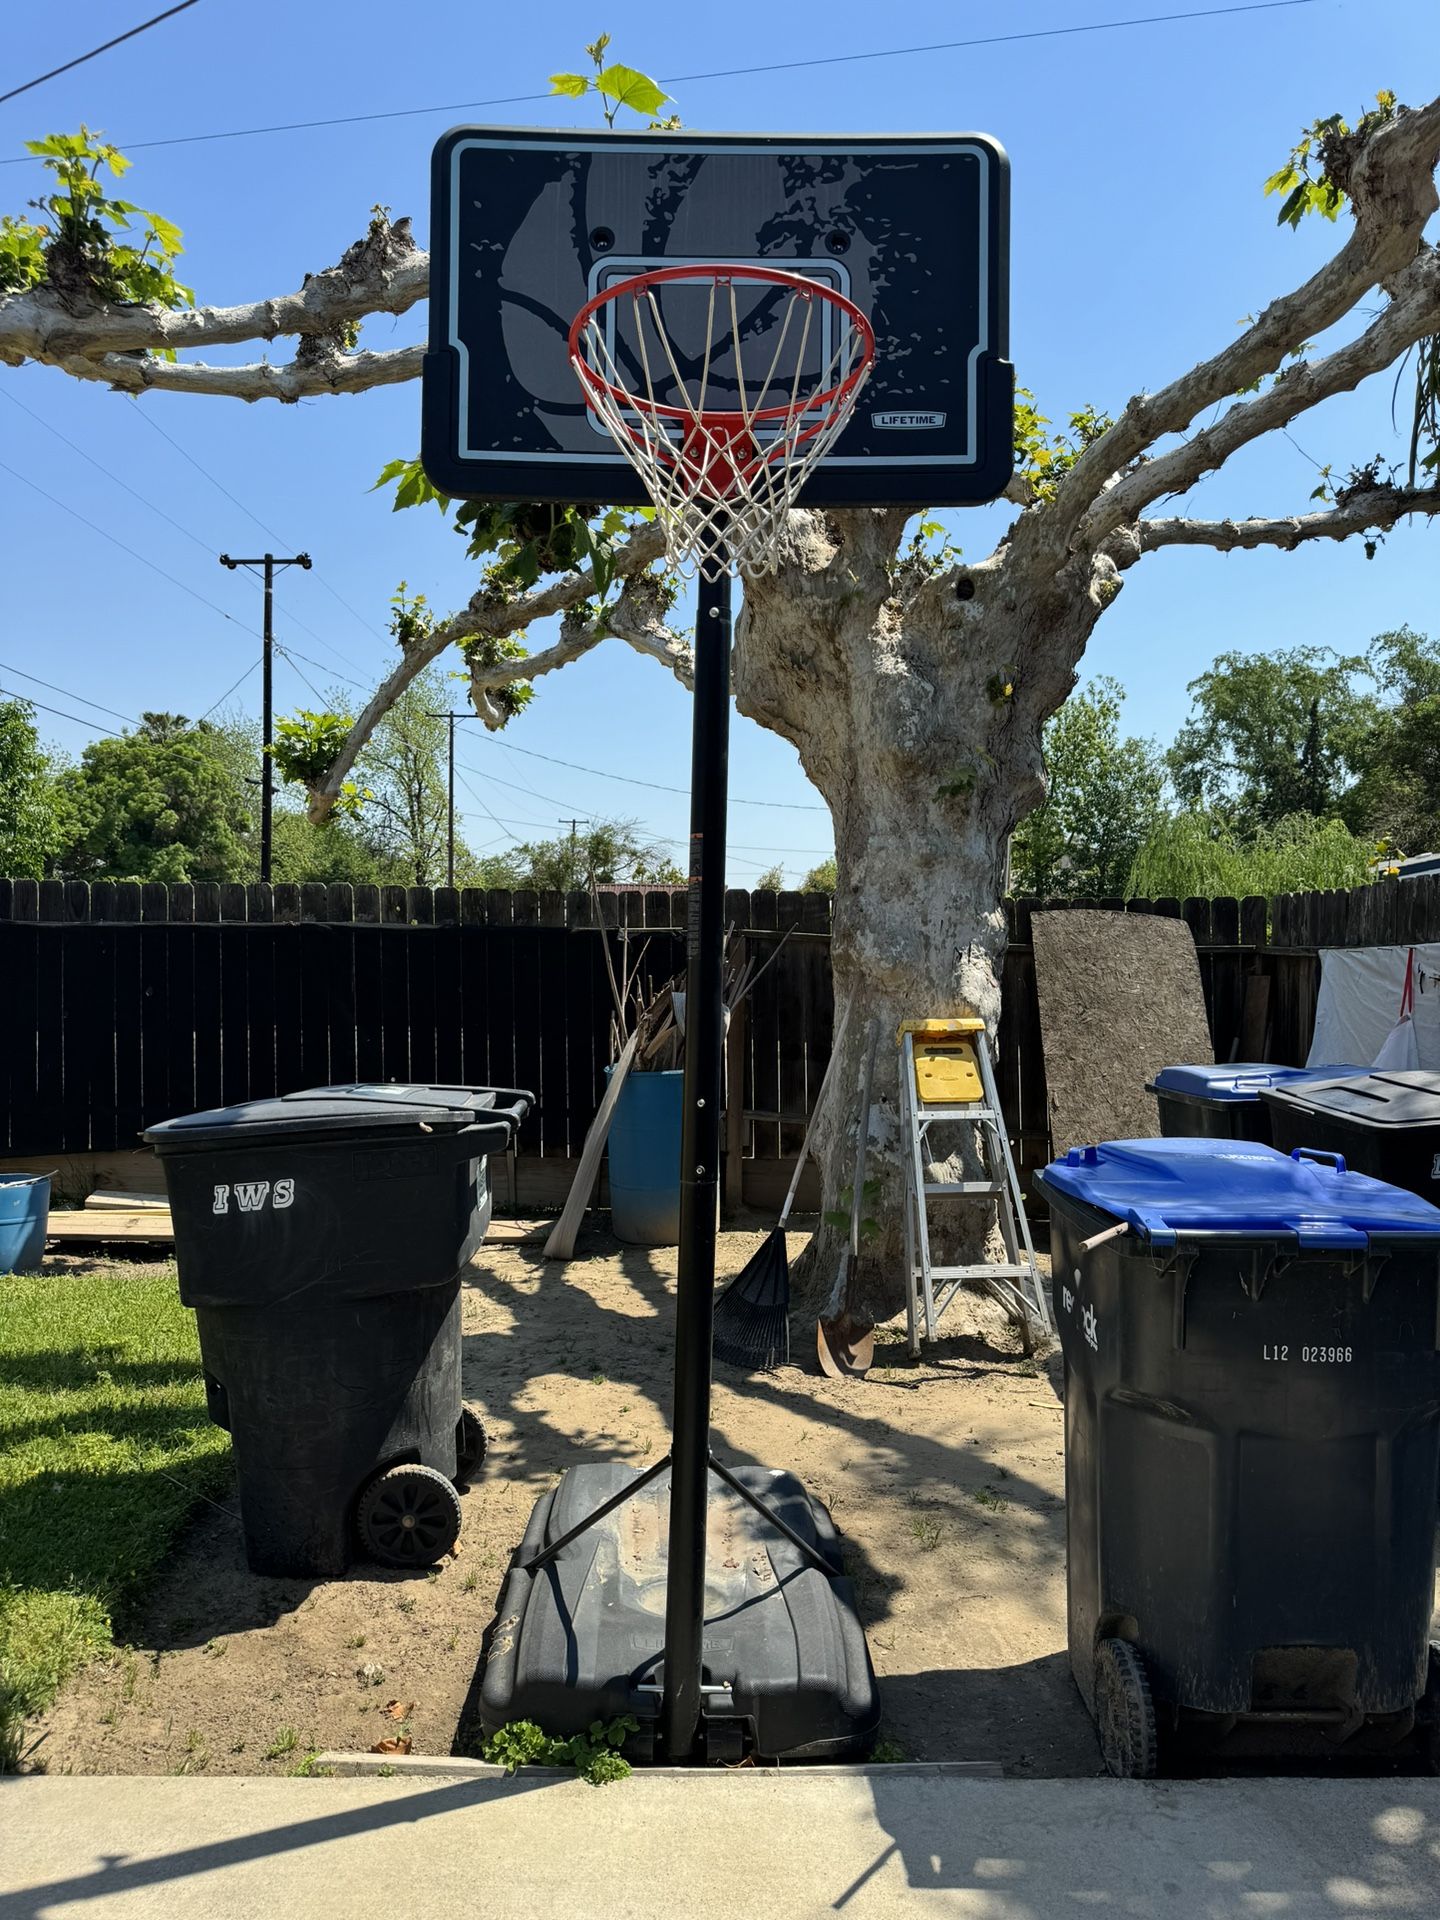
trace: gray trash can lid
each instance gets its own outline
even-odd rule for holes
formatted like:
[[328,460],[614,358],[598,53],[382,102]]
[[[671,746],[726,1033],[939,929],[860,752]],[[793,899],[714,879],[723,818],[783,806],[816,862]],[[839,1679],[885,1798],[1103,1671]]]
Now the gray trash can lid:
[[242,1146],[270,1140],[367,1138],[449,1134],[490,1122],[478,1152],[503,1146],[523,1118],[529,1096],[487,1087],[434,1086],[403,1083],[361,1083],[301,1090],[288,1095],[198,1112],[161,1122],[145,1130],[143,1138],[160,1153]]
[[1434,1128],[1440,1125],[1440,1073],[1423,1070],[1370,1073],[1350,1078],[1326,1078],[1272,1089],[1265,1097],[1328,1118],[1342,1118],[1347,1124],[1401,1129]]

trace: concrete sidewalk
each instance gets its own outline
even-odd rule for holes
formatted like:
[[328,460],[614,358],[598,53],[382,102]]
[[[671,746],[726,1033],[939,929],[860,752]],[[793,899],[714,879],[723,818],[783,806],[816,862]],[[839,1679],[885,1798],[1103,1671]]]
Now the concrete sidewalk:
[[1019,1782],[880,1768],[846,1774],[641,1775],[601,1790],[559,1779],[36,1778],[0,1781],[0,1919],[195,1920],[272,1915],[302,1920],[449,1920],[550,1920],[791,1920],[791,1916],[973,1916],[975,1920],[1047,1920],[1094,1911],[1146,1920],[1342,1920],[1375,1912],[1393,1920],[1440,1915],[1440,1783],[1428,1781]]

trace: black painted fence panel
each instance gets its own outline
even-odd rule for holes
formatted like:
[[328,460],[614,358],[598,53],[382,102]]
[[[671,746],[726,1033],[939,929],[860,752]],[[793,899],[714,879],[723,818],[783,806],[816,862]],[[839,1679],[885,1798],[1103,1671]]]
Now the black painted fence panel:
[[[430,1079],[531,1087],[541,1098],[521,1137],[524,1152],[575,1159],[603,1090],[613,1012],[602,941],[618,971],[626,959],[653,988],[684,966],[684,889],[619,889],[600,896],[362,887],[175,886],[1,880],[0,897],[0,1152],[12,1157],[132,1149],[145,1125],[203,1105],[257,1099],[322,1081]],[[1269,976],[1269,1058],[1303,1059],[1313,1018],[1320,946],[1411,943],[1440,937],[1440,880],[1273,900],[1009,901],[998,1075],[1011,1136],[1027,1169],[1047,1159],[1046,1098],[1029,925],[1033,910],[1088,906],[1182,916],[1194,932],[1217,1058],[1232,1056],[1255,975]],[[827,899],[810,895],[728,893],[727,922],[759,963],[784,944],[747,1004],[731,1055],[744,1060],[745,1156],[769,1161],[794,1155],[828,1059],[833,1015]]]

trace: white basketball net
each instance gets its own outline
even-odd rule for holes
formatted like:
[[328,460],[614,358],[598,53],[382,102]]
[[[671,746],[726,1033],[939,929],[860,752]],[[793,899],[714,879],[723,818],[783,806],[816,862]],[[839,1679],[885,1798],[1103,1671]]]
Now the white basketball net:
[[[672,566],[713,579],[728,571],[751,577],[775,570],[787,512],[796,505],[803,482],[845,429],[870,369],[871,342],[849,323],[837,326],[834,346],[822,350],[819,370],[805,361],[822,336],[815,317],[825,291],[797,274],[767,276],[785,293],[783,311],[764,332],[747,339],[735,294],[735,279],[718,275],[709,282],[705,344],[690,374],[682,374],[653,286],[618,287],[607,304],[624,303],[633,319],[632,346],[641,364],[639,381],[619,368],[607,336],[605,305],[597,306],[572,338],[572,361],[590,406],[648,487]],[[727,393],[724,411],[706,405],[714,361],[728,355],[737,394]]]

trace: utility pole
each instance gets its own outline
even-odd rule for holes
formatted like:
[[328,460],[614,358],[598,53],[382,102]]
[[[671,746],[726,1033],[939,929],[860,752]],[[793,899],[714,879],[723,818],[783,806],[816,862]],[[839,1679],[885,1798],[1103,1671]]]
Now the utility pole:
[[259,558],[235,558],[222,554],[219,562],[230,571],[242,567],[263,569],[264,593],[263,612],[262,689],[262,755],[260,877],[263,884],[271,880],[273,801],[273,759],[270,751],[273,741],[273,582],[275,569],[296,565],[310,571],[313,562],[308,554],[302,553],[292,558],[283,558],[267,553]]
[[447,885],[453,888],[455,881],[455,721],[479,718],[473,710],[427,710],[427,717],[446,719],[448,724],[448,818],[447,845]]
[[[576,850],[578,825],[582,822],[575,817],[568,820],[562,819],[557,823],[563,826],[568,824],[570,831],[571,863],[571,885],[578,884],[578,877],[575,870],[576,866]],[[587,816],[585,823],[590,824]]]

